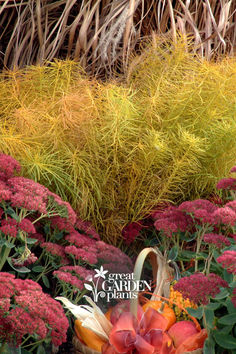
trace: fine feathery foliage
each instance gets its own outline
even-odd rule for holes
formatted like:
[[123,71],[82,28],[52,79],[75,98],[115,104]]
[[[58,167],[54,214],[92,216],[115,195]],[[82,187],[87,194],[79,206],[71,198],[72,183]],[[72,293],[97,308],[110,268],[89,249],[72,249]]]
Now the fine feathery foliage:
[[149,0],[88,0],[84,1],[74,0],[26,0],[22,1],[2,0],[0,4],[0,65],[13,69],[15,67],[21,68],[26,65],[43,64],[56,58],[71,58],[79,61],[88,72],[94,75],[108,76],[126,71],[128,59],[131,52],[138,49],[141,42],[144,38],[150,38],[153,33],[160,35],[167,34],[176,42],[177,33],[194,38],[194,46],[190,49],[208,59],[223,54],[233,55],[236,42],[235,31],[235,10],[234,1],[230,0],[217,1],[213,0],[161,0],[157,1]]
[[74,61],[56,61],[48,66],[31,66],[22,71],[4,72],[0,79],[0,110],[1,114],[0,137],[0,151],[11,155],[21,163],[24,175],[37,181],[68,200],[83,218],[90,219],[104,239],[118,245],[121,239],[121,230],[127,223],[140,220],[155,206],[162,201],[170,201],[179,202],[184,200],[205,197],[215,190],[216,181],[226,175],[235,162],[236,146],[236,102],[236,59],[228,59],[214,63],[201,60],[185,51],[185,43],[181,42],[176,45],[151,47],[139,57],[131,61],[127,86],[114,83],[102,84],[96,81],[89,81]]

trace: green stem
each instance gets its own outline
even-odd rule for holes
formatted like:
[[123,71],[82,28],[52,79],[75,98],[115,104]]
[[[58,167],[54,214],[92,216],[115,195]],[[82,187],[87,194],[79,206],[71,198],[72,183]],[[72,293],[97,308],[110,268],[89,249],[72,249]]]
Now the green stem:
[[[5,246],[4,245],[1,249],[0,247],[1,253],[0,251],[1,256],[0,263],[0,271],[1,271],[10,253],[11,250],[12,249]],[[14,238],[10,238],[6,241],[13,243],[15,242],[15,239]]]

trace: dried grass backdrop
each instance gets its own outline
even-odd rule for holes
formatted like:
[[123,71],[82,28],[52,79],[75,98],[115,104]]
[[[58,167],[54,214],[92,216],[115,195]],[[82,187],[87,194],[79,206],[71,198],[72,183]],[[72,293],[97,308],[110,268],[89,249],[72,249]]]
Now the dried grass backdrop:
[[114,0],[0,0],[0,65],[10,68],[16,67],[21,68],[26,65],[41,64],[54,58],[64,59],[68,58],[78,60],[89,74],[109,77],[113,73],[122,73],[126,70],[129,56],[133,49],[138,50],[141,40],[151,37],[153,33],[161,35],[168,33],[175,42],[178,33],[192,37],[194,41],[193,50],[208,59],[226,53],[233,56],[236,40],[236,13],[235,0]]

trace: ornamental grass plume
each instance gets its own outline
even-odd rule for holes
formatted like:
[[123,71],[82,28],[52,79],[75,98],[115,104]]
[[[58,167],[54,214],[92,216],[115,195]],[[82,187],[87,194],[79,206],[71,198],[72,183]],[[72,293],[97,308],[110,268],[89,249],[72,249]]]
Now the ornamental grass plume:
[[222,255],[221,255],[216,259],[218,263],[220,263],[222,267],[226,269],[228,272],[233,274],[236,275],[236,251],[234,250],[228,250],[224,251]]
[[47,294],[43,293],[42,288],[35,282],[31,280],[26,280],[16,279],[14,275],[7,273],[0,272],[0,342],[6,342],[10,344],[18,346],[35,348],[38,342],[50,342],[56,346],[60,346],[64,342],[66,342],[67,338],[66,334],[69,324],[62,308],[58,302],[53,299]]
[[130,64],[127,83],[101,83],[87,78],[74,61],[56,61],[47,66],[30,66],[21,71],[10,71],[0,76],[0,104],[2,120],[0,127],[0,150],[7,154],[11,154],[20,161],[23,173],[49,188],[63,199],[69,201],[74,209],[78,210],[83,219],[90,220],[104,240],[117,246],[123,238],[122,230],[128,223],[138,222],[159,203],[165,201],[180,202],[184,200],[204,197],[214,191],[216,180],[223,177],[235,162],[236,145],[235,100],[236,89],[234,80],[235,58],[208,63],[186,52],[186,43],[182,43],[159,45],[158,40],[155,46],[146,49],[136,61]]
[[186,277],[182,278],[173,286],[174,290],[178,291],[182,294],[184,298],[188,299],[196,304],[200,304],[207,305],[209,302],[210,297],[215,297],[220,291],[220,287],[228,287],[228,283],[219,276],[213,273],[208,274],[208,276],[201,273],[196,273]]

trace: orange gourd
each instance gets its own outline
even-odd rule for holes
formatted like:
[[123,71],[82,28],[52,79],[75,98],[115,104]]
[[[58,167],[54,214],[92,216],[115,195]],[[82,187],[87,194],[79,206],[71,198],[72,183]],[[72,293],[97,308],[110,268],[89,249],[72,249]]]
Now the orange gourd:
[[173,309],[170,308],[167,303],[163,303],[162,301],[152,301],[150,300],[143,305],[143,308],[144,312],[150,307],[154,309],[164,316],[168,321],[167,329],[169,329],[176,321],[176,317],[174,312]]
[[111,313],[113,309],[114,308],[110,307],[105,314],[106,318],[110,321],[111,315]]
[[106,341],[102,339],[91,330],[84,327],[82,325],[81,321],[77,320],[75,320],[75,324],[74,326],[75,332],[78,338],[84,342],[86,346],[87,346],[90,348],[100,352],[102,351],[102,347],[106,342]]

